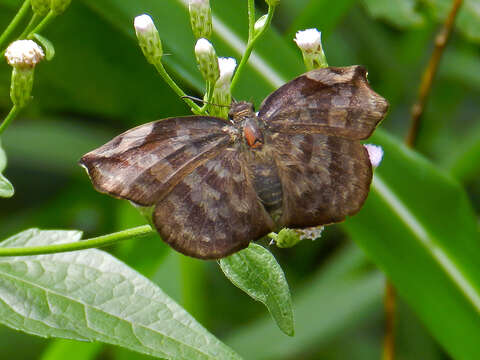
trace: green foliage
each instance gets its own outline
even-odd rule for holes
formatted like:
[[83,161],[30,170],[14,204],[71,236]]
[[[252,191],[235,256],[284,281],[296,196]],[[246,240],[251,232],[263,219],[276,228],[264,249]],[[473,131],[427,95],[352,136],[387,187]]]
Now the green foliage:
[[241,251],[226,258],[219,260],[219,264],[222,270],[232,283],[244,291],[254,299],[265,304],[281,330],[289,336],[293,336],[294,332],[294,325],[292,303],[289,289],[283,271],[270,251],[259,245],[251,243],[249,247]]
[[[161,288],[180,304],[148,316],[166,316],[173,308],[189,320],[189,324],[211,340],[205,351],[231,351],[182,310],[187,308],[200,323],[246,359],[287,359],[370,360],[381,356],[383,320],[381,299],[384,279],[377,266],[390,277],[399,293],[397,359],[443,360],[448,356],[459,360],[476,359],[475,342],[480,336],[479,306],[480,280],[477,216],[480,208],[480,141],[479,120],[480,73],[478,0],[465,0],[439,70],[421,124],[416,151],[408,150],[400,143],[409,125],[409,114],[436,32],[452,4],[451,0],[337,0],[281,0],[272,25],[257,46],[232,96],[239,100],[252,100],[257,106],[275,88],[304,71],[301,57],[292,40],[296,31],[315,26],[322,31],[326,56],[333,67],[360,63],[368,67],[371,86],[391,102],[390,114],[382,125],[384,131],[368,141],[383,145],[385,152],[365,208],[341,226],[328,226],[319,241],[302,241],[291,249],[271,249],[289,280],[295,315],[295,337],[283,335],[264,307],[243,295],[224,278],[215,263],[189,264],[155,237],[118,244],[112,251],[124,264],[102,251],[92,250],[72,253],[0,260],[2,321],[33,334],[89,338],[160,356],[167,351],[179,355],[185,346],[177,342],[167,350],[161,340],[166,335],[197,341],[175,325],[154,329],[146,337],[155,342],[149,350],[129,335],[135,321],[123,318],[115,296],[99,290],[95,299],[87,288],[67,293],[65,285],[70,276],[94,286],[96,278],[105,280],[104,287],[113,291],[114,279],[126,279],[116,291],[133,289],[140,284],[165,300]],[[41,33],[55,45],[56,57],[36,68],[33,100],[1,137],[9,158],[8,177],[15,185],[16,197],[0,201],[0,238],[5,238],[29,227],[82,229],[93,237],[144,223],[131,206],[94,192],[83,171],[76,164],[81,155],[128,128],[154,119],[189,114],[189,110],[147,64],[136,42],[132,24],[134,16],[146,12],[154,18],[164,45],[166,67],[189,95],[203,94],[203,81],[196,67],[187,7],[181,0],[95,0],[73,1],[70,8]],[[0,336],[1,359],[33,359],[56,360],[77,355],[83,359],[152,359],[148,356],[110,345],[60,340],[43,340],[1,327]],[[214,22],[212,40],[218,55],[239,58],[247,38],[247,1],[211,0]],[[8,98],[10,68],[0,64],[0,113],[3,119],[11,104]],[[22,0],[0,0],[0,30],[6,27]],[[111,264],[111,278],[81,262],[86,258]],[[81,308],[86,308],[107,334],[83,326]],[[62,241],[78,240],[79,232],[62,232]],[[128,293],[124,304],[137,305],[137,293]],[[52,304],[69,305],[71,310],[56,314]],[[0,189],[12,193],[14,189],[0,177]],[[116,305],[102,312],[101,297]],[[258,281],[245,287],[258,291]],[[0,173],[5,168],[4,157],[0,156]],[[188,347],[187,351],[203,351],[204,347]],[[239,280],[251,280],[252,270]],[[247,269],[237,266],[237,276]],[[260,267],[260,274],[274,276]],[[258,1],[259,8],[266,9],[264,1]],[[359,243],[363,253],[349,241]]]
[[[132,350],[159,357],[185,359],[234,359],[239,358],[235,353],[216,339],[157,287],[121,262],[103,251],[92,249],[84,251],[49,255],[0,259],[0,276],[2,285],[0,310],[2,323],[15,329],[44,337],[59,337],[79,340],[100,341],[122,346]],[[75,231],[42,231],[32,228],[9,238],[1,243],[1,247],[21,247],[47,245],[79,241],[82,233]]]

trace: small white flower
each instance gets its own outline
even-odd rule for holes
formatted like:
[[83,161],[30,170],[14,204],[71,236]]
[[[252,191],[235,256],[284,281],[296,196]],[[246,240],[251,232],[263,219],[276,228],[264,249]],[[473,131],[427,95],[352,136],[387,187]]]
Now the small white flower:
[[220,72],[220,77],[218,81],[221,82],[227,82],[229,83],[232,77],[234,72],[237,65],[236,60],[233,58],[229,57],[229,58],[222,57],[218,59]]
[[382,160],[384,152],[381,146],[379,146],[372,144],[366,144],[363,146],[367,149],[369,157],[371,163],[373,168],[374,168],[378,167]]
[[313,29],[309,29],[302,31],[298,31],[294,40],[298,46],[302,51],[309,52],[317,51],[322,48],[321,41],[321,32],[316,29],[312,28]]
[[194,35],[197,39],[200,38],[210,38],[212,31],[212,17],[210,5],[209,0],[189,0],[189,10],[191,25]]
[[148,33],[156,30],[155,26],[152,19],[149,15],[145,14],[135,17],[134,22],[134,27],[138,37],[139,32],[140,33]]
[[198,55],[215,53],[215,51],[212,45],[208,40],[204,38],[200,38],[197,42],[195,46],[195,53]]
[[44,53],[41,47],[35,42],[31,40],[17,40],[9,45],[5,52],[5,57],[9,65],[16,67],[33,67],[45,57]]

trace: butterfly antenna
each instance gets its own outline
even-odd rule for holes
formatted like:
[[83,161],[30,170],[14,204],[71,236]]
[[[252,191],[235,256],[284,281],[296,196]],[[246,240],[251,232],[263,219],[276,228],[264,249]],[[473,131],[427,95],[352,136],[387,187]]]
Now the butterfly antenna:
[[181,97],[182,99],[187,98],[191,100],[192,100],[206,104],[204,103],[206,103],[210,105],[221,107],[225,107],[229,108],[231,106],[225,105],[216,104],[209,102],[208,102],[204,100],[197,97],[192,96],[188,95],[185,95]]

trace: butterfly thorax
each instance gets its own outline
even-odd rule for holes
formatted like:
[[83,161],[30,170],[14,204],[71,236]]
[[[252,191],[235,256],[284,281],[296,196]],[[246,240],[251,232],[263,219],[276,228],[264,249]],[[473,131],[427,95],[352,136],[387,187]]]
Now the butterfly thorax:
[[229,116],[241,134],[244,153],[252,178],[253,185],[258,196],[264,207],[275,222],[281,217],[281,213],[283,201],[283,194],[281,182],[276,163],[274,159],[273,147],[265,143],[266,139],[264,135],[265,126],[262,120],[258,118],[251,103],[245,102],[237,102],[232,104]]

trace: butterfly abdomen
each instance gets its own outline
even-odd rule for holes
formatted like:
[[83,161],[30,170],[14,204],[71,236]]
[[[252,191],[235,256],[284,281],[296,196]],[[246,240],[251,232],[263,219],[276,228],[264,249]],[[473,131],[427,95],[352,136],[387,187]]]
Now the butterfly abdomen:
[[282,208],[283,196],[282,185],[279,178],[276,166],[273,161],[268,161],[268,162],[252,164],[251,167],[253,175],[253,182],[254,188],[265,209],[273,216],[273,213],[277,214],[278,210]]

